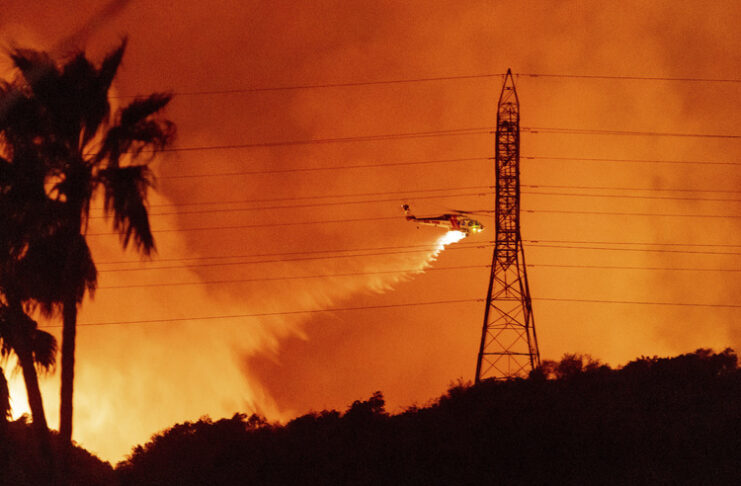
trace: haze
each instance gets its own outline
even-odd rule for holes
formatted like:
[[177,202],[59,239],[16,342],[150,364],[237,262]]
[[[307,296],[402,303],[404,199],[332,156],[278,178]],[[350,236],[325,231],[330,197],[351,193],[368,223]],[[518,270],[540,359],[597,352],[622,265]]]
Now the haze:
[[[522,130],[523,232],[541,356],[556,359],[566,352],[586,352],[615,366],[641,355],[670,355],[705,347],[739,349],[741,150],[740,83],[533,76],[529,74],[599,75],[662,78],[736,79],[741,71],[740,10],[735,2],[590,2],[254,1],[132,1],[69,42],[97,59],[127,35],[131,41],[114,90],[122,97],[167,90],[175,93],[166,116],[178,124],[177,148],[221,147],[170,152],[157,159],[158,192],[150,201],[158,254],[146,263],[133,253],[123,254],[105,221],[94,219],[88,232],[101,272],[99,293],[82,307],[78,337],[74,439],[103,458],[116,461],[159,429],[208,414],[216,418],[239,411],[264,413],[270,420],[285,420],[313,409],[342,408],[381,389],[392,411],[439,396],[452,381],[473,379],[484,302],[490,262],[493,220],[482,217],[487,230],[433,254],[443,230],[406,223],[400,205],[408,202],[419,215],[435,215],[451,209],[482,210],[493,208],[493,130],[502,75],[509,67],[515,73],[523,127],[653,132],[645,136]],[[79,30],[104,2],[10,1],[0,9],[2,43],[50,50]],[[50,426],[57,427],[58,372],[42,382]],[[472,132],[343,141],[335,139],[468,129]],[[16,415],[26,411],[20,374],[11,382]],[[711,305],[640,305],[570,300],[697,304]],[[731,137],[659,136],[655,133],[727,135]],[[356,309],[331,312],[292,313],[332,308]],[[11,75],[3,55],[0,74]],[[324,143],[272,143],[332,139]]]

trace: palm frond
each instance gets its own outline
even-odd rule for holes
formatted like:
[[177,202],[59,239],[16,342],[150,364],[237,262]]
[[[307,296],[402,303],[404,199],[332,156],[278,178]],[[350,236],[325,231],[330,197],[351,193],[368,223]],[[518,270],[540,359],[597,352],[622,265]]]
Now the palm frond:
[[74,289],[74,293],[78,303],[82,301],[86,290],[92,297],[97,287],[97,270],[88,245],[84,235],[77,234],[71,249],[70,262],[72,262],[71,268],[67,269],[67,276],[72,282],[76,282]]
[[157,93],[144,98],[137,99],[118,111],[116,124],[108,130],[98,159],[108,158],[110,165],[118,166],[121,154],[128,153],[135,159],[146,149],[151,149],[154,153],[167,147],[174,140],[175,132],[175,127],[172,122],[165,120],[159,120],[154,117],[168,104],[172,97],[169,93]]
[[[55,118],[66,125],[57,127],[59,132],[68,131],[67,138],[71,141],[74,136],[74,146],[84,147],[89,140],[94,136],[102,120],[107,116],[109,109],[107,98],[107,91],[100,93],[98,87],[97,71],[94,65],[85,57],[84,53],[79,53],[68,62],[63,65],[59,84],[61,88],[60,99],[54,100],[58,106],[63,107],[63,111],[54,111]],[[79,135],[82,135],[82,143],[79,143]]]
[[110,112],[110,105],[108,99],[108,93],[126,50],[127,41],[125,37],[119,46],[106,56],[97,70],[90,65],[91,70],[85,70],[77,83],[81,90],[82,98],[80,118],[82,131],[82,147],[86,146],[89,141],[95,136],[99,129],[108,123]]
[[125,167],[110,167],[101,171],[99,176],[105,188],[104,201],[104,210],[106,215],[113,214],[113,222],[114,230],[120,234],[123,246],[125,249],[133,237],[136,248],[147,255],[151,254],[155,249],[154,239],[151,231],[146,204],[148,190],[153,184],[153,174],[145,164]]
[[14,172],[14,166],[6,159],[0,154],[0,195],[5,194],[10,188],[13,178],[12,176]]
[[[20,107],[21,103],[17,102],[12,104],[11,109],[28,115],[37,112],[29,108],[28,103],[35,104],[34,108],[41,108],[45,114],[43,118],[49,130],[44,134],[63,139],[56,141],[68,146],[73,146],[77,143],[73,139],[75,126],[72,120],[75,102],[69,91],[69,83],[64,82],[62,74],[54,61],[47,53],[30,49],[16,49],[11,52],[10,56],[14,64],[20,71],[25,82],[24,91],[27,106]],[[28,133],[38,135],[42,133],[39,126],[31,132],[24,130],[19,134]]]
[[41,209],[48,201],[45,188],[46,172],[43,162],[33,155],[25,152],[20,154],[14,154],[12,163],[4,163],[0,161],[0,194],[11,213],[4,214],[5,218],[11,214],[16,217],[23,220],[34,220],[38,215],[37,210]]
[[60,137],[69,150],[78,151],[85,147],[107,121],[110,113],[110,106],[108,100],[108,91],[125,49],[125,40],[121,45],[105,58],[99,70],[81,51],[58,67],[54,60],[46,53],[28,49],[17,49],[10,54],[16,66],[21,72],[29,88],[33,99],[38,101],[44,108],[48,120],[54,128],[45,135]]
[[172,95],[168,93],[155,93],[144,98],[137,98],[121,110],[120,116],[121,124],[127,126],[133,126],[137,124],[162,110],[169,102],[172,98]]
[[21,290],[24,300],[31,299],[37,302],[44,315],[55,315],[64,297],[71,292],[80,303],[86,291],[93,295],[97,286],[97,270],[84,236],[60,228],[56,233],[38,239],[29,244],[25,254],[18,264],[18,285]]
[[47,128],[42,112],[42,107],[38,100],[28,95],[27,91],[16,85],[8,85],[0,91],[0,129],[2,133],[6,155],[10,157],[24,149],[29,150],[37,147],[36,135],[41,133]]
[[60,73],[54,61],[47,53],[31,49],[26,49],[16,48],[9,54],[14,64],[21,72],[23,78],[34,94],[43,100],[48,100],[58,95],[58,80]]
[[38,328],[37,322],[19,308],[17,312],[11,312],[8,306],[0,306],[0,356],[6,357],[12,352],[22,348],[30,349],[34,364],[42,371],[52,371],[56,362],[57,346],[56,338],[51,334]]
[[13,342],[11,323],[9,319],[9,314],[7,306],[0,304],[0,358],[6,358],[12,351],[11,343]]
[[51,193],[56,195],[57,199],[64,199],[69,206],[72,219],[70,219],[70,224],[78,224],[73,220],[77,218],[71,214],[81,211],[80,216],[84,217],[87,212],[95,187],[95,182],[93,173],[94,167],[77,157],[71,157],[62,172],[62,178],[52,189]]
[[106,56],[102,62],[98,74],[100,86],[102,88],[107,92],[109,89],[121,63],[128,43],[127,37],[124,37],[120,45]]
[[12,113],[14,107],[19,101],[22,96],[21,91],[13,84],[3,80],[0,83],[0,131],[5,131],[10,125],[10,119],[9,114]]
[[57,348],[58,350],[56,338],[48,332],[36,329],[33,335],[32,344],[32,351],[35,365],[42,371],[52,371],[56,362]]

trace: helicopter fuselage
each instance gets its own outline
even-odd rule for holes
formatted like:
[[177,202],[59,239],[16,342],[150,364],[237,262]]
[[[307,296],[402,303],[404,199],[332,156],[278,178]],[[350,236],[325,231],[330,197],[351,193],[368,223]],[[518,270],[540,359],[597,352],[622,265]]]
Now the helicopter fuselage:
[[455,213],[447,213],[434,217],[419,217],[409,214],[409,209],[408,205],[403,205],[407,221],[413,221],[420,225],[425,225],[446,228],[451,230],[464,232],[467,236],[471,233],[477,233],[483,230],[484,226],[479,222],[463,214]]

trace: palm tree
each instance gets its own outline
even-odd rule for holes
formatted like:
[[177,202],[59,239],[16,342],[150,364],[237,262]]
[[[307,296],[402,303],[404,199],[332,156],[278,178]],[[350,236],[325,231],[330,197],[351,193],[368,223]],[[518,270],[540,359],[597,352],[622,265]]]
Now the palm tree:
[[[38,371],[50,371],[55,365],[57,349],[56,340],[51,334],[39,329],[37,323],[26,312],[34,307],[30,296],[26,291],[30,280],[26,271],[36,265],[28,265],[29,259],[34,259],[38,252],[29,245],[18,245],[8,236],[16,236],[23,232],[13,231],[2,231],[0,238],[0,305],[0,356],[4,358],[15,353],[23,375],[29,405],[31,410],[33,427],[45,469],[41,474],[50,481],[53,476],[53,459],[49,432],[39,385]],[[13,193],[12,189],[8,191],[0,191],[0,218],[2,229],[22,227],[23,223],[7,217],[7,201]],[[42,307],[51,308],[45,302]],[[1,188],[8,189],[4,183]]]
[[34,428],[43,442],[48,442],[48,429],[38,380],[37,367],[44,372],[52,369],[55,363],[57,349],[56,340],[52,335],[38,328],[37,323],[26,314],[18,302],[11,306],[0,306],[0,355],[5,358],[13,351],[16,355],[22,371]]
[[[12,306],[0,305],[0,356],[5,358],[14,351],[23,374],[32,420],[32,427],[36,437],[36,445],[41,458],[39,478],[48,484],[52,484],[55,473],[54,458],[51,445],[51,439],[46,419],[39,385],[37,369],[42,372],[51,370],[55,363],[57,350],[56,339],[50,334],[37,328],[37,323],[25,313],[19,303]],[[5,422],[10,413],[9,392],[5,376],[0,376],[0,406],[1,422]]]
[[59,227],[54,216],[60,210],[60,204],[47,198],[45,188],[46,171],[38,153],[34,139],[26,136],[30,127],[35,127],[39,114],[38,107],[15,86],[4,82],[0,86],[0,105],[4,108],[0,113],[0,356],[5,357],[15,352],[23,375],[39,449],[45,468],[38,473],[50,483],[54,476],[53,458],[49,433],[39,386],[37,371],[49,371],[55,365],[57,348],[55,337],[41,330],[27,312],[37,306],[47,315],[52,313],[56,304],[61,302],[57,289],[61,287],[52,273],[40,271],[48,259],[46,250],[55,242]]
[[[102,191],[105,215],[113,215],[113,229],[119,233],[124,249],[132,240],[137,250],[148,256],[155,250],[146,204],[148,190],[153,184],[153,176],[147,165],[157,152],[166,148],[174,138],[174,124],[156,117],[172,98],[167,94],[155,94],[134,100],[111,116],[108,92],[125,52],[126,42],[125,38],[119,47],[107,55],[98,68],[81,53],[60,65],[43,52],[17,49],[11,53],[11,59],[22,75],[28,96],[39,107],[40,121],[28,132],[43,158],[48,179],[55,182],[48,196],[60,203],[60,210],[54,209],[60,227],[48,240],[56,243],[47,247],[46,271],[58,275],[60,287],[47,286],[51,293],[61,289],[63,323],[60,422],[60,437],[67,443],[71,442],[75,343],[77,312],[86,292],[93,293],[96,283],[97,275],[85,237],[90,206],[96,195]],[[46,295],[47,300],[52,300],[53,295]]]

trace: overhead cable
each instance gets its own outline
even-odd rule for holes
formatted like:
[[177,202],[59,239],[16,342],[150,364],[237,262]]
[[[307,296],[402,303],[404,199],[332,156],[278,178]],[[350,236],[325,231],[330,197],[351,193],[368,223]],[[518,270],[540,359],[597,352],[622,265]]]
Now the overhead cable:
[[[347,307],[340,307],[317,309],[308,309],[272,312],[195,316],[155,319],[147,319],[120,321],[83,322],[77,323],[78,327],[151,324],[164,324],[191,321],[226,320],[308,314],[355,311],[361,310],[398,308],[424,306],[457,304],[478,302],[483,303],[483,299],[458,299],[379,305],[371,305]],[[636,305],[668,306],[687,307],[740,309],[741,304],[672,302],[595,299],[561,298],[536,297],[534,301],[571,302],[609,304]],[[59,325],[50,325],[48,326],[39,326],[43,329],[63,327]]]
[[[355,272],[284,276],[211,280],[206,279],[194,281],[162,282],[139,284],[107,285],[97,287],[96,291],[103,290],[112,290],[146,288],[216,285],[279,281],[301,280],[380,275],[391,275],[395,274],[406,275],[422,274],[433,271],[441,271],[490,268],[490,265],[466,265],[460,266],[398,269],[400,270]],[[703,272],[707,273],[726,272],[741,272],[741,268],[707,268],[685,267],[658,267],[636,266],[601,265],[536,264],[525,265],[530,268],[557,268],[615,270],[663,271]]]
[[[479,74],[445,75],[429,77],[419,77],[378,80],[292,84],[270,86],[242,87],[200,90],[177,90],[170,93],[174,96],[181,97],[216,95],[244,94],[253,93],[337,88],[406,84],[480,79],[503,77],[506,73],[484,73]],[[733,78],[679,77],[655,76],[623,75],[599,75],[540,73],[513,73],[517,77],[607,80],[648,81],[707,83],[741,83],[741,79]],[[134,98],[136,95],[119,95],[112,98]]]
[[[402,220],[401,216],[390,216],[386,217],[370,217],[327,220],[298,221],[286,222],[267,222],[255,224],[224,225],[214,226],[200,226],[181,228],[173,228],[153,229],[151,233],[176,233],[198,231],[214,231],[259,228],[272,228],[303,225],[348,223],[376,221]],[[522,209],[522,212],[534,214],[575,214],[609,216],[661,217],[686,218],[702,218],[735,219],[741,218],[741,215],[697,214],[675,213],[649,213],[627,212],[592,211],[533,209]],[[119,236],[118,232],[92,232],[85,235],[89,237],[112,236]],[[493,213],[493,210],[487,210],[479,209],[470,213]]]
[[[176,152],[267,148],[285,146],[299,146],[303,145],[381,141],[394,140],[487,134],[495,133],[492,127],[470,127],[425,131],[404,132],[355,136],[274,141],[210,145],[171,147],[157,150],[156,152]],[[726,139],[741,139],[741,135],[731,134],[693,133],[621,130],[551,127],[519,127],[522,132],[537,134],[543,133],[587,135],[653,136],[672,137],[717,138]],[[144,150],[141,152],[152,152],[155,150]]]
[[[184,317],[161,319],[154,319],[100,322],[83,322],[77,323],[77,327],[120,325],[147,324],[161,324],[188,321],[219,320],[230,319],[251,318],[281,316],[319,313],[351,311],[373,309],[382,309],[436,305],[447,304],[453,304],[477,302],[483,302],[483,299],[453,299],[451,300],[444,300],[395,304],[358,306],[350,307],[341,307],[318,309],[295,310],[276,312],[250,313],[226,315],[213,315]],[[50,326],[39,326],[42,328],[58,328],[62,325],[52,325]]]
[[604,158],[569,157],[559,156],[535,156],[521,155],[521,159],[544,160],[581,161],[596,162],[640,163],[659,164],[705,165],[728,165],[732,166],[741,165],[741,162],[711,161],[698,161],[676,160],[648,159],[626,159]]

